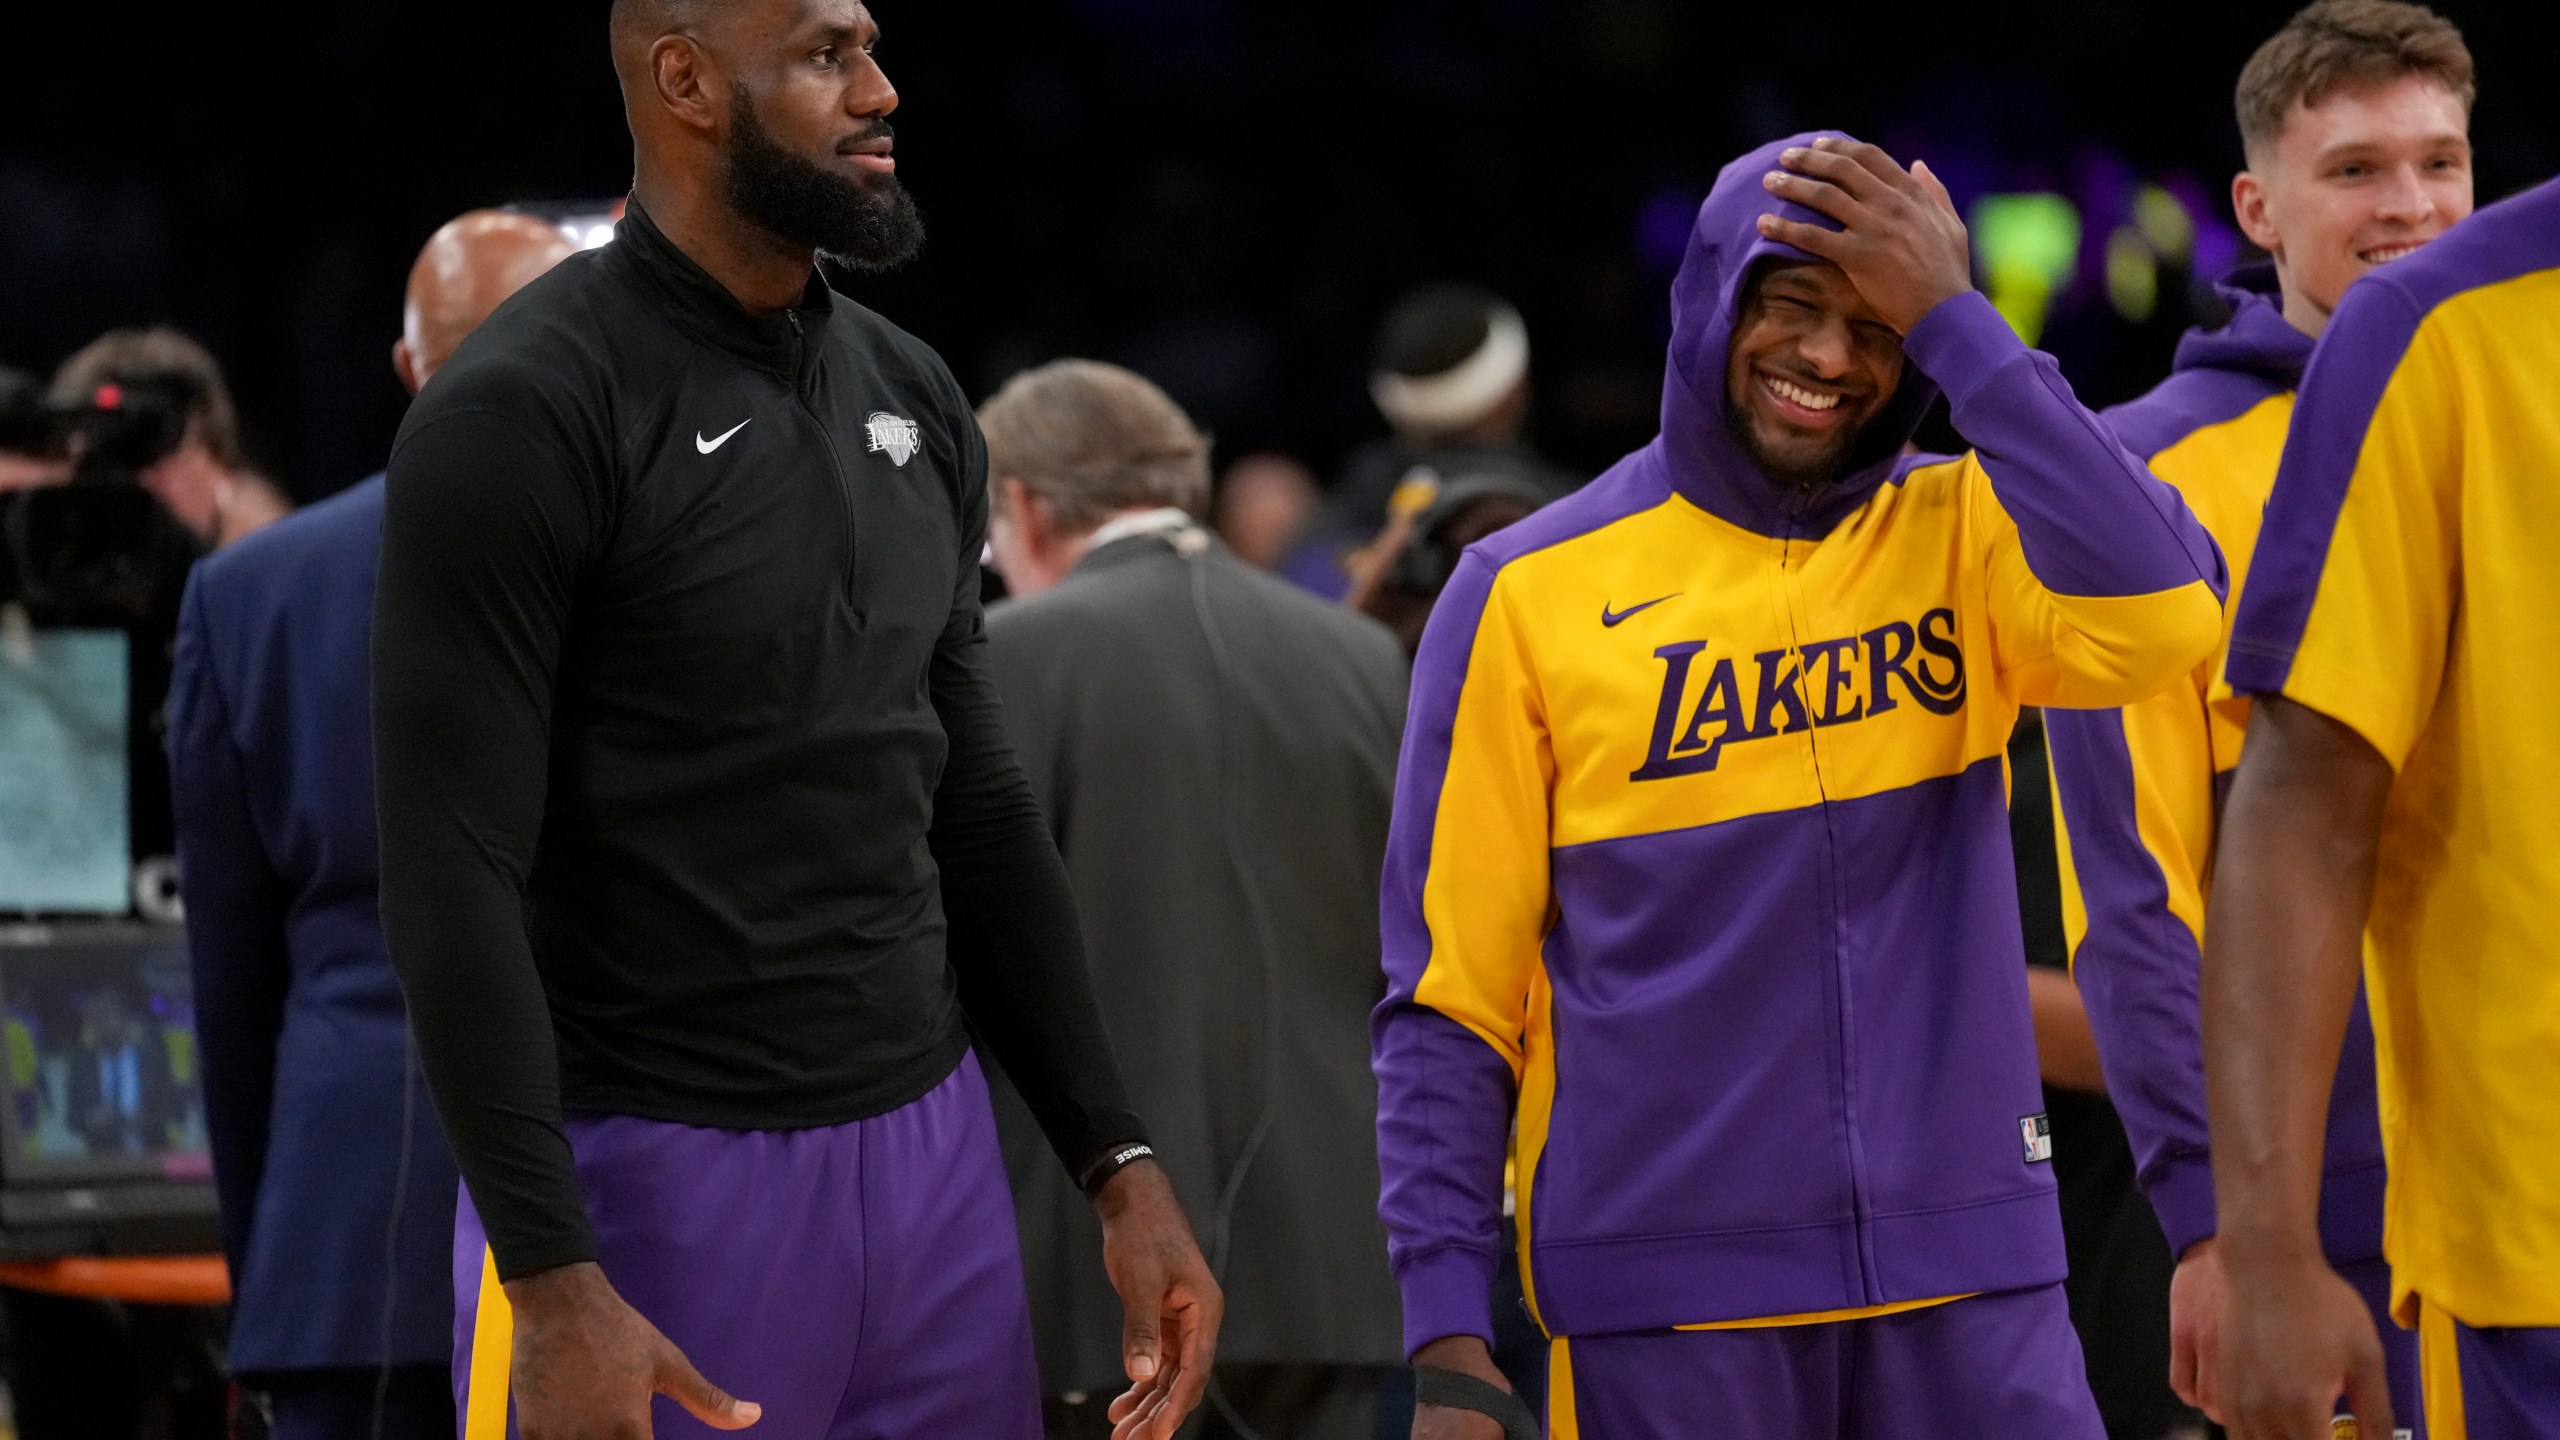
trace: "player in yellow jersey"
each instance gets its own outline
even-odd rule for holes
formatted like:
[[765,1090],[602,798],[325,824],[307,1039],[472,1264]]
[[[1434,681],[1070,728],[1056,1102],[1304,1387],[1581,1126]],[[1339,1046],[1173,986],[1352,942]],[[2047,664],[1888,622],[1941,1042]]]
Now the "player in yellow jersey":
[[[1551,1348],[1547,1432],[1558,1440],[1724,1435],[1812,1440],[2095,1440],[2103,1434],[2059,1283],[2066,1269],[2031,1032],[2002,757],[2021,705],[2125,705],[2191,671],[2220,639],[2222,564],[2207,533],[1971,287],[1964,228],[1926,168],[1830,132],[1768,144],[1725,168],[1699,211],[1673,291],[1661,434],[1576,494],[1469,547],[1435,608],[1417,658],[1381,901],[1389,991],[1374,1020],[1384,1214],[1417,1376],[1416,1440],[1470,1440],[1537,1428],[1502,1392],[1488,1348],[1506,1152],[1514,1163],[1523,1281]],[[1907,454],[1921,414],[1942,393],[1967,454]]]
[[2560,840],[2559,583],[2546,552],[2560,525],[2560,181],[2497,204],[2349,289],[2310,365],[2229,648],[2228,683],[2258,703],[2224,820],[2206,948],[2204,1023],[2218,1218],[2227,1278],[2219,1382],[2234,1440],[2310,1440],[2327,1435],[2332,1397],[2345,1390],[2364,1436],[2387,1435],[2392,1413],[2372,1318],[2320,1254],[2316,1222],[2324,1105],[2362,959],[2376,1037],[2383,1137],[2390,1168],[2384,1231],[2396,1319],[2419,1329],[2428,1421],[2435,1440],[2560,1438]]
[[[2128,449],[2179,490],[2221,546],[2240,594],[2312,345],[2353,280],[2439,236],[2473,208],[2468,121],[2473,63],[2457,29],[2424,7],[2395,0],[2316,0],[2261,46],[2242,71],[2234,98],[2249,165],[2233,182],[2234,212],[2273,263],[2244,267],[2219,288],[2233,311],[2227,324],[2183,337],[2172,374],[2146,396],[2104,414]],[[2052,711],[2045,718],[2062,823],[2065,908],[2074,971],[2147,1194],[2178,1264],[2170,1295],[2171,1384],[2182,1398],[2220,1419],[2212,1356],[2223,1288],[2214,1209],[2198,1008],[2200,952],[2220,793],[2239,756],[2249,705],[2223,687],[2219,652],[2171,689],[2124,710]],[[2323,1252],[2387,1327],[2390,1277],[2381,1253],[2384,1173],[2369,1025],[2358,1005],[2332,1090],[2319,1197]],[[2418,1355],[2413,1333],[2384,1329],[2393,1392],[2403,1414],[2417,1410]]]

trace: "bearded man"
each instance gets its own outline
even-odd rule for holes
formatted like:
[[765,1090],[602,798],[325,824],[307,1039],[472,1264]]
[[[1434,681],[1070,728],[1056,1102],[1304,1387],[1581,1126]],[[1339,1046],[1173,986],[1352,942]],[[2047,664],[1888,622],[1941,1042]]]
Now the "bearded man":
[[524,1436],[666,1436],[757,1424],[789,1436],[1037,1435],[1037,1389],[1010,1201],[972,1033],[1005,1068],[1099,1212],[1133,1389],[1111,1408],[1122,1435],[1170,1436],[1203,1388],[1221,1301],[1127,1099],[1092,996],[1063,867],[1008,743],[986,661],[977,564],[987,531],[986,450],[964,395],[931,349],[828,287],[815,257],[876,270],[915,252],[922,226],[897,180],[876,23],[858,0],[617,0],[611,44],[638,156],[630,208],[613,241],[536,281],[463,345],[406,418],[389,472],[373,661],[384,926],[466,1192],[456,1218],[457,1380],[468,1436],[502,1434],[509,1395]]

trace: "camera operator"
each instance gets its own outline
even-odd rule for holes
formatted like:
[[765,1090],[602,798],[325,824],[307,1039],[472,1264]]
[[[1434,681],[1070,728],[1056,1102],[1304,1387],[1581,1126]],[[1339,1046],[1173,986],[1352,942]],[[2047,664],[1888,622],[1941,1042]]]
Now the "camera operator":
[[216,549],[281,517],[291,506],[281,493],[248,465],[242,443],[238,413],[217,361],[200,344],[172,328],[110,331],[74,354],[56,371],[50,397],[57,409],[112,408],[109,399],[145,386],[183,396],[185,424],[174,446],[136,466],[139,482],[210,549]]

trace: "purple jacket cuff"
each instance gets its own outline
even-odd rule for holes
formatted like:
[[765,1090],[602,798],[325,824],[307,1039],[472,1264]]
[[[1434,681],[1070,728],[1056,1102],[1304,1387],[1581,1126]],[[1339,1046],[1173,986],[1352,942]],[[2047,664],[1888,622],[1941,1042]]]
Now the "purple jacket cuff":
[[2209,1152],[2199,1150],[2179,1154],[2163,1162],[2142,1184],[2160,1222],[2173,1257],[2181,1257],[2190,1246],[2217,1233],[2217,1218]]
[[1960,403],[1976,386],[2002,366],[2028,353],[2028,348],[1982,292],[1969,289],[1938,304],[1914,326],[1904,340],[1905,355],[1940,386],[1952,404]]
[[1473,1335],[1492,1345],[1493,1339],[1490,1291],[1496,1258],[1489,1253],[1460,1247],[1442,1247],[1414,1257],[1403,1266],[1398,1277],[1403,1299],[1405,1348],[1408,1357],[1432,1341],[1454,1335]]

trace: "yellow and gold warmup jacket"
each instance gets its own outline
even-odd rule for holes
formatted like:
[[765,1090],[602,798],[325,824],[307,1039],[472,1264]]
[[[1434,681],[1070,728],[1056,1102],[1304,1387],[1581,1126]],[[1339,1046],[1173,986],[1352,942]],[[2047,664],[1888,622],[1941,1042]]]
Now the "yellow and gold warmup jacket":
[[[2056,710],[2045,716],[2057,811],[2065,924],[2076,979],[2098,1041],[2109,1090],[2134,1148],[2140,1181],[2175,1255],[2216,1231],[2201,1048],[2201,946],[2220,795],[2241,750],[2249,704],[2222,683],[2223,651],[2214,654],[2164,691],[2119,710]],[[2183,336],[2172,374],[2150,393],[2102,416],[2129,450],[2180,493],[2219,543],[2235,597],[2243,593],[2264,505],[2274,480],[2312,340],[2282,317],[2272,266],[2247,267],[2220,288],[2233,313],[2225,325]],[[2359,1002],[2332,1089],[2321,1202],[2323,1249],[2339,1263],[2380,1255],[2383,1177],[2370,1024]]]
[[[2004,746],[2021,705],[2118,705],[2155,691],[2203,660],[2219,638],[2220,560],[2204,531],[1975,292],[1939,305],[1905,339],[1911,372],[1847,476],[1813,493],[1786,489],[1762,474],[1726,427],[1722,380],[1735,310],[1755,262],[1801,256],[1757,236],[1775,144],[1729,166],[1702,208],[1677,282],[1661,435],[1577,494],[1470,548],[1436,609],[1417,662],[1382,899],[1388,992],[1373,1025],[1385,1215],[1412,1348],[1449,1334],[1486,1335],[1507,1149],[1517,1161],[1519,1233],[1532,1308],[1553,1335],[1854,1313],[2059,1280],[2065,1266],[2043,1131],[2005,809]],[[1940,388],[1973,452],[1956,458],[1901,453]]]

